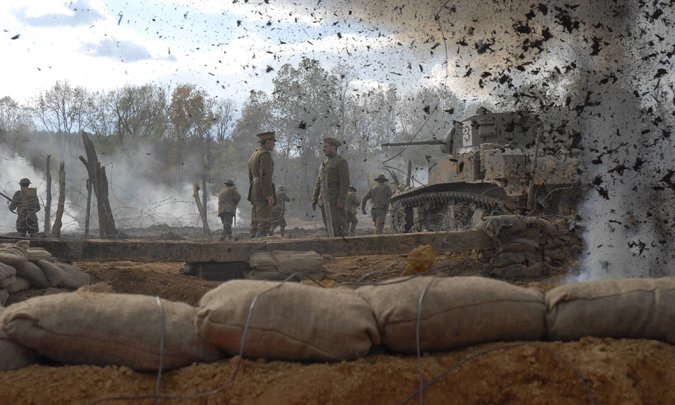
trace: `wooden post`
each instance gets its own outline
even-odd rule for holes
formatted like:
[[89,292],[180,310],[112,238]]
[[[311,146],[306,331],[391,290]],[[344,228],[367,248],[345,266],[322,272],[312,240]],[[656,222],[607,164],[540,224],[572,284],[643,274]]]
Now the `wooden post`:
[[51,230],[51,236],[55,238],[60,238],[61,233],[62,221],[62,217],[64,212],[65,202],[65,164],[63,161],[60,163],[59,174],[59,195],[57,209],[53,228]]
[[203,225],[203,229],[206,235],[211,235],[210,231],[206,217],[205,207],[202,204],[199,193],[200,188],[198,183],[193,183],[193,197],[197,206]]
[[51,189],[51,178],[50,165],[51,155],[46,155],[46,200],[44,206],[44,213],[45,217],[44,222],[44,232],[47,236],[50,232],[51,224],[51,200],[52,196]]

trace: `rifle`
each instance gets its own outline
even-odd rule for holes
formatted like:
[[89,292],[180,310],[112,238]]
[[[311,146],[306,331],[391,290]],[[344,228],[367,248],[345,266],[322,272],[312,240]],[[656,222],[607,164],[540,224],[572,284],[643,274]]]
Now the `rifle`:
[[[0,191],[0,195],[8,200],[8,204],[13,200],[8,196],[5,194],[1,192]],[[14,210],[10,209],[10,213],[11,212],[15,214],[17,213]]]

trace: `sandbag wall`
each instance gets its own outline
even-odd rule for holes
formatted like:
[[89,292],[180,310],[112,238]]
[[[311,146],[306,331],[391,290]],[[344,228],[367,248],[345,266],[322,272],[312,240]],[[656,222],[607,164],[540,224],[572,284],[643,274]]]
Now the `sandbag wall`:
[[60,262],[45,249],[29,246],[29,241],[20,241],[12,244],[6,243],[0,245],[0,306],[4,305],[9,295],[27,289],[43,289],[51,287],[72,289],[76,289],[91,282],[90,276],[79,268],[70,264]]
[[175,368],[241,354],[245,357],[300,361],[332,361],[349,360],[365,356],[377,345],[396,353],[415,354],[418,349],[424,352],[450,349],[479,343],[500,341],[575,340],[584,336],[658,339],[675,345],[675,277],[584,282],[560,286],[545,293],[483,277],[413,277],[353,289],[345,288],[329,289],[295,283],[252,280],[235,280],[224,283],[204,295],[198,307],[140,295],[97,293],[84,291],[36,297],[0,310],[0,370],[11,370],[46,360],[69,364],[122,365],[145,371]]
[[486,274],[502,279],[525,278],[538,278],[548,275],[552,269],[564,262],[567,257],[578,257],[580,246],[573,242],[576,238],[568,228],[568,224],[564,222],[551,222],[541,218],[512,215],[487,216],[475,225],[475,229],[482,230],[495,242],[495,249],[483,252]]

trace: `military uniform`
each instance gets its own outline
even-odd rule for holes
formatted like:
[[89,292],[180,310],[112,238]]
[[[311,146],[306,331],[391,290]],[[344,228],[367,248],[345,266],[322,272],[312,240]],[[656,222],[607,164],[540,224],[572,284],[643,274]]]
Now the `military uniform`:
[[[275,198],[274,185],[272,181],[274,166],[273,158],[270,151],[261,145],[253,153],[248,161],[249,183],[250,184],[248,196],[248,200],[252,205],[250,236],[253,238],[267,236],[269,232],[271,224],[271,208],[268,203],[268,198]],[[274,138],[274,132],[261,133],[257,135],[261,141]]]
[[285,220],[285,206],[286,202],[290,202],[292,200],[286,194],[284,189],[280,186],[278,191],[276,193],[276,205],[272,209],[272,218],[271,225],[270,234],[273,234],[276,227],[279,227],[281,236],[285,236],[285,228],[287,224]]
[[368,200],[371,199],[371,214],[375,227],[375,234],[381,234],[383,230],[390,200],[392,195],[392,191],[390,187],[384,183],[388,180],[382,175],[374,180],[378,183],[373,186],[363,198],[361,203],[363,214],[366,215],[365,207]]
[[[349,171],[348,162],[337,154],[328,158],[322,163],[319,175],[315,184],[313,196],[313,204],[318,204],[321,208],[324,225],[327,225],[326,215],[326,210],[330,209],[335,236],[342,236],[345,232],[344,228],[346,220],[345,204],[347,196],[349,184]],[[337,147],[341,144],[332,138],[326,138],[323,142],[333,142]],[[329,207],[325,207],[324,201],[329,201]],[[325,190],[322,185],[324,181],[326,185]],[[336,205],[340,202],[341,208]]]
[[353,235],[358,222],[357,213],[358,209],[360,205],[360,200],[356,194],[356,189],[350,186],[346,199],[345,205],[346,217],[346,229],[348,229],[349,233]]
[[218,195],[218,215],[221,219],[223,227],[223,231],[221,235],[220,240],[232,239],[232,224],[236,213],[236,209],[241,197],[232,179],[225,182],[225,186]]
[[36,188],[28,187],[31,182],[25,178],[20,181],[21,189],[15,192],[9,204],[9,210],[17,212],[16,229],[23,237],[27,232],[30,236],[39,233],[39,227],[37,213],[40,209],[39,201],[37,195]]

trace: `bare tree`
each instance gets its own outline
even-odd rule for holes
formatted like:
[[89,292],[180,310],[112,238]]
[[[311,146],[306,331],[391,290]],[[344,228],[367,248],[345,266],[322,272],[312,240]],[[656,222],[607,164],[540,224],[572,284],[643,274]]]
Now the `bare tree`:
[[85,107],[87,99],[87,91],[82,87],[72,87],[68,81],[57,81],[53,87],[37,96],[34,109],[36,116],[42,125],[50,132],[57,134],[57,140],[60,150],[60,158],[63,160],[65,156],[65,145],[66,135],[74,131],[78,131],[83,128]]
[[236,107],[234,101],[229,99],[219,101],[215,108],[215,122],[213,129],[216,141],[220,144],[222,144],[231,132],[234,125],[234,120],[236,111]]

